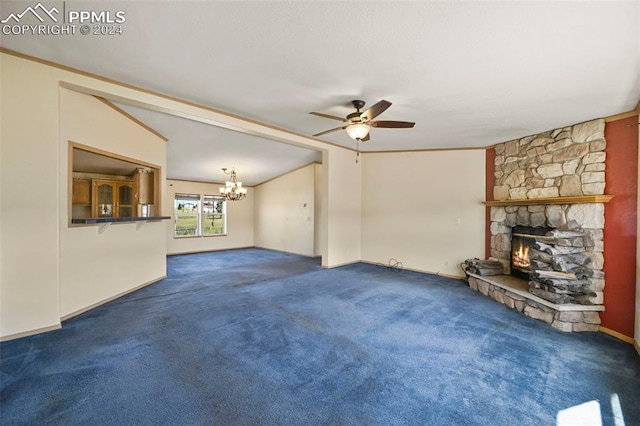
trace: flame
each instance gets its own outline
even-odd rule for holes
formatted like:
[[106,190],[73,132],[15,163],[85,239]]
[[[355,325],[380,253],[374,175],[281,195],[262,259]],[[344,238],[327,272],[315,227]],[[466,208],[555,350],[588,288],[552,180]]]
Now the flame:
[[528,268],[530,265],[529,252],[529,248],[520,243],[519,248],[512,254],[513,265],[517,267],[524,268]]

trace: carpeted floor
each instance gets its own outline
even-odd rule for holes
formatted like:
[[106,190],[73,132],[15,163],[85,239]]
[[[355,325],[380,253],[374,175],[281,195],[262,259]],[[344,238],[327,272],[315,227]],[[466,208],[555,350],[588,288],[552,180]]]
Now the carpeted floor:
[[60,330],[0,344],[0,424],[182,425],[191,424],[247,425],[555,425],[559,411],[590,402],[600,409],[603,425],[619,425],[618,400],[626,426],[640,424],[640,358],[632,346],[600,333],[563,333],[520,314],[468,288],[463,281],[433,275],[394,271],[361,263],[330,270],[320,268],[318,260],[257,249],[169,257],[169,278],[65,322]]

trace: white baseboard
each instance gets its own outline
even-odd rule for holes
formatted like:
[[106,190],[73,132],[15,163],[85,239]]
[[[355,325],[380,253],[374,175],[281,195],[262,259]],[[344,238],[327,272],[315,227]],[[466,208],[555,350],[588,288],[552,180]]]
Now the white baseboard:
[[4,336],[0,337],[0,342],[2,342],[21,338],[55,330],[62,328],[61,322],[50,326],[44,327],[22,332]]
[[327,265],[324,264],[320,267],[327,269],[331,269],[340,267],[354,264],[362,262],[359,260],[355,260],[353,261],[345,262],[337,264]]

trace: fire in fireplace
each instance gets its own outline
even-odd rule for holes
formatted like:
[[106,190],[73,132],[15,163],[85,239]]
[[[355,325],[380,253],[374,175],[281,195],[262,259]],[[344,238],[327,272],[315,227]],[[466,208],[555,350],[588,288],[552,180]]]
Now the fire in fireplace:
[[529,253],[530,249],[535,242],[535,236],[545,235],[552,228],[540,227],[535,227],[517,226],[512,229],[511,250],[511,257],[510,261],[511,275],[519,277],[528,280],[529,278],[529,270],[530,262]]

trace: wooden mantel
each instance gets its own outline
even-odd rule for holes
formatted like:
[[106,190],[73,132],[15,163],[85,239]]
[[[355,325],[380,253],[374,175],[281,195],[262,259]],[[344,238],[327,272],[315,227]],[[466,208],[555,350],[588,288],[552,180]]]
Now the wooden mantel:
[[535,205],[560,204],[598,203],[608,203],[615,195],[588,195],[586,196],[558,197],[548,198],[525,199],[494,201],[486,201],[482,203],[488,206],[512,206]]

